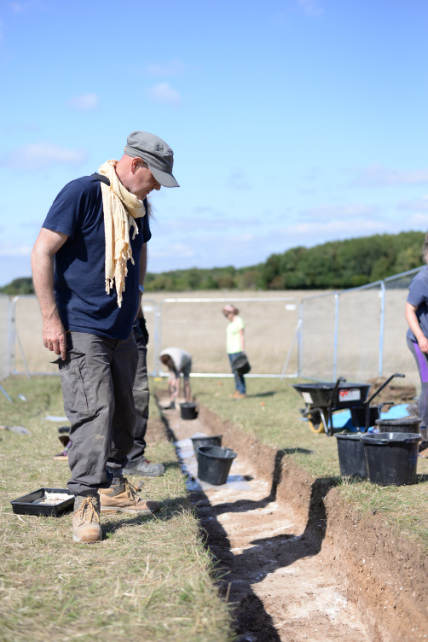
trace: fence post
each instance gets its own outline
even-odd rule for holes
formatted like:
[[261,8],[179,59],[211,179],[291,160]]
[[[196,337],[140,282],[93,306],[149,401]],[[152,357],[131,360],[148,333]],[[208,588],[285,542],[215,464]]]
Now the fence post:
[[302,376],[303,346],[303,321],[304,317],[303,316],[304,304],[301,300],[299,308],[299,320],[300,324],[298,338],[298,376],[300,377]]
[[381,280],[381,300],[380,323],[379,346],[379,355],[378,376],[382,376],[383,372],[383,359],[384,337],[384,329],[385,307],[385,301],[386,293],[385,282]]
[[334,330],[334,342],[333,365],[333,380],[337,380],[337,357],[338,335],[338,327],[339,305],[339,294],[335,291],[335,307]]
[[10,356],[11,366],[11,374],[15,375],[16,371],[15,355],[16,345],[16,303],[19,298],[18,295],[12,299],[11,322],[11,348],[10,352],[11,352]]
[[156,307],[156,337],[157,339],[155,345],[155,376],[158,377],[160,376],[160,364],[159,355],[161,351],[162,339],[162,315],[163,305],[164,301],[162,300],[159,305],[159,307]]

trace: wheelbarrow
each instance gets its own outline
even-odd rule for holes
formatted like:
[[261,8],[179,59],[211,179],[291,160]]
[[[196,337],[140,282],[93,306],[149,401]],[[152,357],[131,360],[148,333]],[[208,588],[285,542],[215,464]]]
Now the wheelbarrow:
[[291,384],[301,396],[305,402],[305,408],[301,411],[303,416],[308,419],[311,430],[317,434],[325,432],[328,436],[332,436],[334,432],[332,416],[334,412],[345,409],[350,409],[353,425],[358,430],[368,431],[369,426],[374,425],[376,420],[380,418],[382,407],[394,402],[384,402],[374,406],[369,406],[373,400],[390,382],[394,377],[404,377],[404,374],[396,373],[389,377],[371,397],[367,398],[371,383],[347,383],[345,378],[339,377],[336,382],[324,382],[308,384]]

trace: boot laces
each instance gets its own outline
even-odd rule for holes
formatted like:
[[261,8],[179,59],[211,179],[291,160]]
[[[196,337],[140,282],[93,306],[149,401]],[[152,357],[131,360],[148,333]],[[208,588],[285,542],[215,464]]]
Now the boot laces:
[[96,497],[88,496],[83,498],[83,500],[78,510],[79,521],[81,525],[86,521],[100,523],[98,512],[96,511],[97,501]]
[[125,488],[127,495],[128,498],[135,501],[139,501],[139,498],[137,494],[137,489],[129,482],[127,478],[123,478],[123,483],[124,481]]

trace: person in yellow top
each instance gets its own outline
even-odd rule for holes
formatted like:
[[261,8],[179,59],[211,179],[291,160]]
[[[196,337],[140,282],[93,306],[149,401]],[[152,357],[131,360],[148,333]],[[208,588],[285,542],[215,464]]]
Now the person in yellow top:
[[236,391],[232,397],[236,399],[245,398],[246,394],[246,386],[244,376],[239,374],[235,369],[233,365],[234,360],[243,354],[245,350],[244,323],[239,314],[239,310],[231,304],[227,304],[221,311],[229,321],[227,328],[226,347],[232,370],[235,377],[235,381]]

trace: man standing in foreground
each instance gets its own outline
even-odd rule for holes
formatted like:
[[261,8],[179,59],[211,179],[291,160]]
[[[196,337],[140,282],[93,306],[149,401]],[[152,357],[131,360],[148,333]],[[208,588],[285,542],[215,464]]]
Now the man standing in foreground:
[[32,252],[33,280],[43,316],[43,340],[45,347],[57,354],[66,414],[71,423],[70,435],[72,443],[68,458],[72,476],[67,485],[75,497],[73,520],[73,540],[79,542],[101,541],[100,513],[121,511],[141,513],[153,512],[157,507],[156,503],[142,501],[122,473],[133,444],[135,425],[135,410],[132,392],[138,360],[138,350],[131,329],[140,306],[139,285],[143,283],[146,267],[146,245],[144,241],[144,220],[146,213],[143,201],[152,190],[179,185],[172,174],[173,153],[170,147],[158,137],[144,132],[133,132],[128,138],[124,156],[118,161],[108,161],[99,168],[99,174],[74,180],[63,188],[52,205]]

